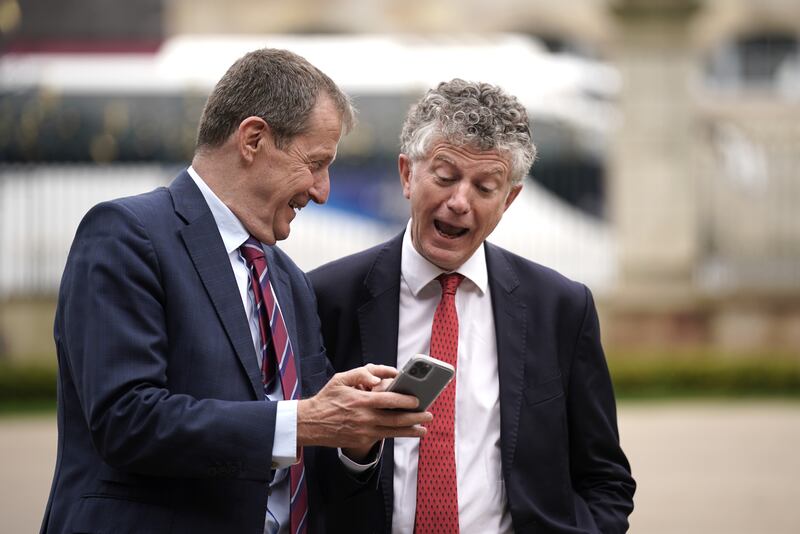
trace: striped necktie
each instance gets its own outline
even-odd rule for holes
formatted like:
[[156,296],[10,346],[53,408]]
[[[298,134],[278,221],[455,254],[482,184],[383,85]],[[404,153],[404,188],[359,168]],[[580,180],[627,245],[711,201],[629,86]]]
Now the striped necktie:
[[[456,382],[455,377],[429,410],[435,416],[427,426],[428,433],[420,439],[417,484],[417,495],[414,533],[421,534],[443,532],[454,534],[459,533],[457,487],[454,440],[454,425]],[[431,334],[430,355],[457,367],[458,341],[458,318],[455,303],[456,290],[464,278],[460,273],[441,274],[437,279],[442,287],[442,296],[434,315]]]
[[[277,370],[285,400],[299,400],[301,395],[296,369],[296,363],[286,325],[269,279],[269,271],[261,243],[251,236],[240,248],[250,272],[250,277],[259,324],[261,339],[262,373],[265,391],[268,391],[276,377]],[[299,462],[290,467],[290,533],[295,534],[305,534],[307,526],[308,495],[306,485],[302,448],[299,453]]]

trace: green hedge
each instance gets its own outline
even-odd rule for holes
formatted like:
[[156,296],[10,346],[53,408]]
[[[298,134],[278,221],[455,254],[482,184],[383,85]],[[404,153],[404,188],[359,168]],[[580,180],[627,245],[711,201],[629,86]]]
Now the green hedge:
[[0,364],[0,412],[11,412],[50,409],[55,408],[56,398],[56,367],[52,365],[40,364],[26,364],[3,361]]
[[7,362],[0,362],[0,401],[55,400],[56,396],[56,367],[52,365],[40,364],[27,364]]
[[779,354],[728,355],[704,352],[665,354],[616,354],[612,352],[608,356],[609,366],[617,395],[622,398],[633,397],[800,397],[800,358]]

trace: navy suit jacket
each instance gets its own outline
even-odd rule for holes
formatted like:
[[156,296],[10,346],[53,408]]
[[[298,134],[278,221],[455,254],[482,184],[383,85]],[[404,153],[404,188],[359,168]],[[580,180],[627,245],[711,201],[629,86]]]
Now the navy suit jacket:
[[[601,344],[597,316],[591,294],[585,286],[486,242],[485,250],[496,334],[499,372],[502,474],[515,533],[617,533],[626,531],[635,487],[627,460],[619,445],[614,395]],[[369,362],[396,365],[397,351],[402,234],[383,244],[331,263],[309,273],[315,290],[327,353],[337,372]],[[329,524],[346,532],[391,532],[393,489],[393,443],[387,439],[379,489],[350,497],[347,504],[330,513]]]
[[[59,366],[58,397],[58,446],[56,471],[42,527],[42,533],[80,532],[85,533],[263,533],[268,494],[277,403],[266,401],[249,327],[229,259],[214,220],[203,196],[185,171],[168,188],[100,204],[87,214],[77,230],[62,279],[54,330]],[[315,394],[327,380],[331,370],[322,345],[314,295],[306,277],[278,247],[266,247],[272,282],[283,312],[298,365],[303,397]],[[361,487],[342,468],[333,449],[306,448],[311,532],[325,532],[320,504],[323,493],[345,496]]]

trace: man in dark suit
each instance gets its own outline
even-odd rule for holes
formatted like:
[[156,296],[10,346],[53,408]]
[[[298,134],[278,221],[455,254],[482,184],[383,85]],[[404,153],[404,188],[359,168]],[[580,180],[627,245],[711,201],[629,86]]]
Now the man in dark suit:
[[457,532],[614,533],[627,531],[635,484],[619,444],[614,395],[601,344],[595,307],[588,288],[485,241],[518,194],[535,154],[525,110],[516,99],[492,85],[455,79],[429,91],[408,113],[402,132],[399,171],[404,195],[411,203],[411,219],[405,232],[383,244],[311,271],[328,356],[337,370],[351,369],[369,362],[402,367],[414,353],[429,353],[456,366],[456,377],[430,409],[434,417],[422,439],[404,438],[386,441],[379,488],[355,496],[329,516],[330,524],[349,532]]
[[284,51],[264,49],[247,54],[230,68],[211,93],[200,121],[197,149],[191,166],[168,186],[143,195],[106,202],[92,208],[79,226],[63,275],[55,323],[55,336],[59,365],[57,466],[41,532],[200,533],[327,532],[320,504],[324,498],[346,498],[366,488],[377,472],[368,454],[375,440],[391,435],[420,436],[431,414],[384,419],[384,409],[416,406],[413,397],[365,391],[395,371],[371,365],[329,378],[329,366],[321,341],[314,296],[306,277],[274,243],[288,236],[292,219],[308,202],[325,203],[329,188],[328,169],[334,158],[342,130],[349,128],[354,115],[348,99],[328,77],[299,56]]

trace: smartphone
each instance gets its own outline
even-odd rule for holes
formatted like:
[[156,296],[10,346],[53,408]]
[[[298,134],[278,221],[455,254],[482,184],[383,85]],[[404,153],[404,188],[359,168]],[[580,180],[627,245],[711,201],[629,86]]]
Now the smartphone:
[[419,401],[419,406],[411,411],[417,412],[426,411],[453,378],[455,374],[455,370],[453,366],[447,363],[423,354],[417,354],[410,359],[386,390],[416,396]]

